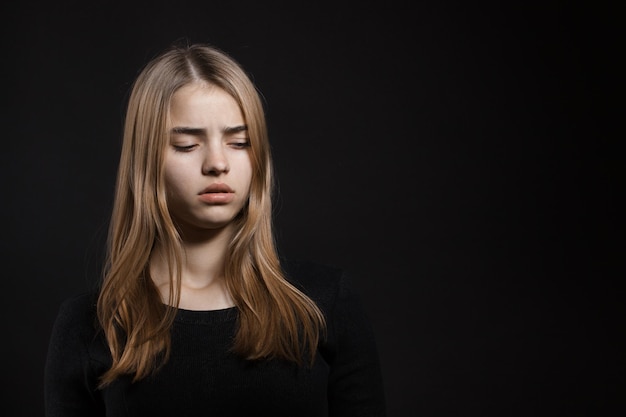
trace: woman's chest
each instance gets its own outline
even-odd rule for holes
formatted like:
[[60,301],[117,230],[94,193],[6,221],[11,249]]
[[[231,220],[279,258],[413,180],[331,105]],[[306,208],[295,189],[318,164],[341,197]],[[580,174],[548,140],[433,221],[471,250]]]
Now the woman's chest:
[[241,417],[262,415],[298,417],[327,415],[327,396],[328,366],[319,355],[312,368],[303,368],[280,360],[260,361],[247,361],[235,355],[230,351],[234,329],[224,328],[199,328],[180,326],[173,331],[171,356],[157,373],[145,379],[132,384],[129,379],[122,379],[112,385],[103,392],[108,416],[170,416],[174,415],[187,417],[200,416]]

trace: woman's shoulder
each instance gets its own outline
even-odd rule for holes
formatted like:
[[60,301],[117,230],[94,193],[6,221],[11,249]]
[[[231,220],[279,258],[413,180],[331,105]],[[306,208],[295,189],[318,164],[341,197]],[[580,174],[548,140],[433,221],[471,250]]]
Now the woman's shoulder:
[[69,312],[78,310],[84,312],[97,309],[96,308],[98,293],[96,290],[86,290],[88,291],[79,292],[64,299],[61,304],[60,309],[61,311],[66,310]]
[[[98,293],[94,291],[86,291],[69,296],[61,302],[58,311],[49,340],[46,369],[47,384],[62,384],[69,379],[76,378],[80,379],[93,372],[98,375],[109,367],[111,362],[110,353],[98,322],[97,315],[97,303]],[[90,385],[94,381],[90,379],[90,382],[84,381]]]
[[97,301],[98,293],[92,289],[88,291],[80,292],[68,297],[61,302],[57,315],[56,321],[56,325],[68,329],[72,329],[75,331],[82,331],[90,333],[97,327]]

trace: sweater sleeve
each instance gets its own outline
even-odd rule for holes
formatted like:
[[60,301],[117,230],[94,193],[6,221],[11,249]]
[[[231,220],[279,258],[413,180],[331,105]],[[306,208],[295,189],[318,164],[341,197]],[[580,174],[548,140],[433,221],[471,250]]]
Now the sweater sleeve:
[[53,326],[48,348],[44,374],[44,387],[45,413],[46,417],[96,416],[104,416],[104,406],[96,388],[97,378],[91,367],[91,362],[89,358],[89,343],[95,336],[94,316],[92,305],[86,297],[69,299],[62,304]]
[[327,360],[330,364],[329,387],[329,416],[334,417],[382,417],[386,415],[385,395],[378,354],[373,329],[359,298],[350,285],[347,277],[343,274],[338,283],[337,295],[329,315],[328,332]]

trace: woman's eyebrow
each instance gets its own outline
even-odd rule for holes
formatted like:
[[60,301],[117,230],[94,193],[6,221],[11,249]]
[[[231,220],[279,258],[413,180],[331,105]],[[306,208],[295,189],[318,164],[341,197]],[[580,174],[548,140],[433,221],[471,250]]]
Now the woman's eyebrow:
[[206,135],[206,129],[202,128],[182,127],[175,127],[170,130],[174,134],[183,134],[195,136],[202,136]]
[[[183,134],[195,136],[205,136],[207,132],[205,128],[197,128],[191,127],[179,126],[171,129],[171,134]],[[238,126],[226,127],[221,130],[225,134],[233,134],[243,132],[248,130],[248,125],[236,125]]]
[[248,130],[248,126],[246,125],[237,125],[239,126],[226,127],[223,129],[223,133],[226,134],[231,134],[243,132]]

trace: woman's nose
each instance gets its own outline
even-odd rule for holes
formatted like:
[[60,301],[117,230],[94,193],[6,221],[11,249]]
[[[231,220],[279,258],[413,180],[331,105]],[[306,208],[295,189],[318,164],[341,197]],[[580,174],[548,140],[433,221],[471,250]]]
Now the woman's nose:
[[229,170],[229,165],[224,150],[221,145],[215,145],[207,146],[207,151],[204,160],[203,164],[202,169],[203,174],[208,175],[219,175],[223,173],[227,173]]

